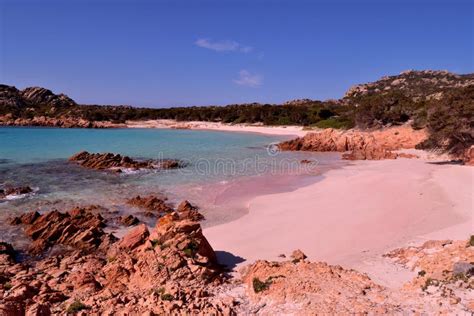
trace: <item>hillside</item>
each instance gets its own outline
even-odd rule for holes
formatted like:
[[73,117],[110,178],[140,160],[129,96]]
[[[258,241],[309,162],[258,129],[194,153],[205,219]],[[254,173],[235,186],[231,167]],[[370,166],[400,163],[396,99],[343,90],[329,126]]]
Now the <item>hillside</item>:
[[416,101],[425,100],[438,99],[442,98],[444,92],[453,88],[463,88],[474,84],[474,74],[468,74],[460,75],[444,71],[439,71],[427,70],[421,71],[409,70],[403,72],[398,75],[382,77],[381,79],[374,82],[356,85],[350,88],[343,97],[347,99],[355,98],[372,94],[393,92],[395,91],[400,92]]

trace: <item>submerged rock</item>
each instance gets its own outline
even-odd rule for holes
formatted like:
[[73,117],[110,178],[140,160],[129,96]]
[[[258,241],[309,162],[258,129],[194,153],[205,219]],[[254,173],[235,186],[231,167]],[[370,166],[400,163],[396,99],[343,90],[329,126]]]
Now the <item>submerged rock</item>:
[[33,189],[31,187],[27,186],[22,186],[20,187],[8,187],[1,189],[0,190],[0,200],[4,199],[10,196],[15,196],[32,193],[33,191]]

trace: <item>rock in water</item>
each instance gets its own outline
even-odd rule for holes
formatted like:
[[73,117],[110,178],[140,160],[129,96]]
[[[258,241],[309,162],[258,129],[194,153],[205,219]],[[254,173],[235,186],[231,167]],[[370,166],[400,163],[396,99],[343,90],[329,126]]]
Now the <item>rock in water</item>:
[[75,162],[83,167],[96,170],[114,170],[129,169],[135,170],[146,169],[169,169],[180,168],[182,165],[180,161],[176,160],[140,160],[142,161],[135,160],[127,156],[121,156],[120,154],[106,153],[90,153],[86,151],[82,151],[70,157],[69,161]]

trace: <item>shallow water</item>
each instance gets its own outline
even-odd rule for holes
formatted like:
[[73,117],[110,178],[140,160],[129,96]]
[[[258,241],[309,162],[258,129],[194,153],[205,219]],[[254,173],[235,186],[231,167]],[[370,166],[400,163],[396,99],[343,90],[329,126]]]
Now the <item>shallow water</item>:
[[[173,204],[185,199],[198,204],[207,218],[205,225],[212,225],[244,215],[246,202],[253,197],[262,194],[288,191],[315,180],[315,176],[326,170],[342,164],[337,155],[329,154],[278,152],[268,145],[286,138],[260,134],[186,130],[146,129],[71,129],[3,127],[0,131],[0,186],[7,185],[19,186],[26,185],[38,189],[34,195],[0,203],[0,238],[10,242],[19,234],[18,229],[6,225],[9,217],[31,210],[47,211],[53,208],[65,210],[77,205],[99,204],[119,212],[132,213],[136,210],[125,205],[125,200],[138,194],[165,194]],[[114,152],[138,158],[166,158],[179,159],[188,163],[184,169],[162,171],[145,171],[132,174],[118,174],[85,169],[67,161],[68,157],[82,150],[93,152]],[[301,164],[300,159],[310,159],[318,163],[310,164]]]

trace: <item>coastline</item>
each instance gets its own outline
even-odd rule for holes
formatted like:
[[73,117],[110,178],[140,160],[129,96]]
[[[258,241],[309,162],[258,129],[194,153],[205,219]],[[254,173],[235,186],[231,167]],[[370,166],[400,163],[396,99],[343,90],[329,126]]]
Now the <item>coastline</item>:
[[472,234],[473,228],[471,189],[473,185],[474,169],[465,166],[431,164],[426,160],[397,159],[378,161],[359,161],[345,167],[324,173],[322,180],[291,192],[263,195],[252,199],[249,204],[249,213],[234,221],[204,229],[204,233],[216,250],[224,250],[244,260],[239,263],[239,267],[259,259],[280,261],[279,255],[299,247],[310,259],[355,268],[377,276],[377,268],[367,266],[367,262],[396,247],[433,238],[442,239],[463,239]]
[[131,121],[127,121],[125,125],[128,128],[151,128],[174,129],[209,130],[227,132],[237,132],[256,133],[279,136],[289,136],[302,137],[308,133],[304,130],[302,126],[269,126],[254,124],[255,125],[245,124],[227,124],[219,122],[189,121],[183,122],[179,122],[175,120],[168,120],[162,119],[164,120]]

